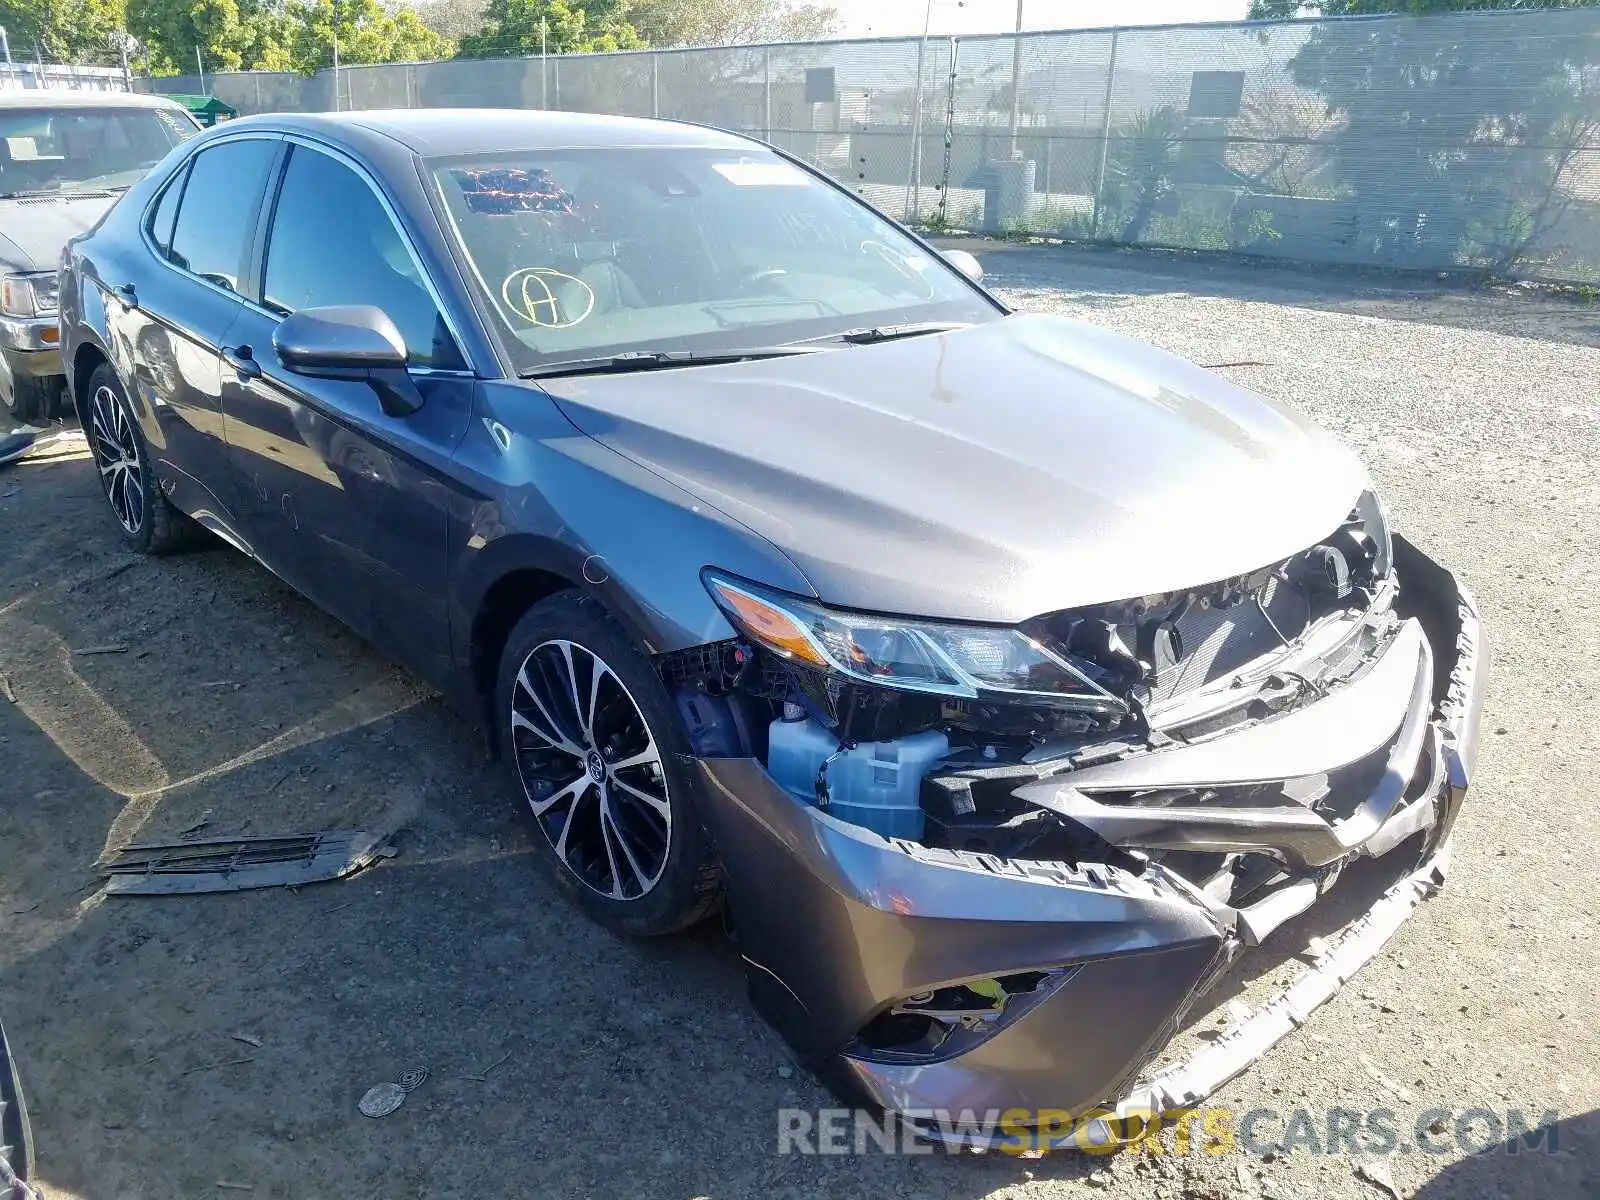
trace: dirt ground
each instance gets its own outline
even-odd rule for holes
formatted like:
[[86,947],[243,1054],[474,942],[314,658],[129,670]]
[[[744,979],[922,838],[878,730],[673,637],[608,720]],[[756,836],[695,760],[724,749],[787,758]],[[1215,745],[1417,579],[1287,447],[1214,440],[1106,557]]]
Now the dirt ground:
[[[661,943],[621,943],[574,914],[543,879],[517,806],[471,732],[439,700],[240,555],[219,547],[166,560],[139,560],[122,551],[81,442],[64,441],[0,474],[0,666],[16,702],[0,697],[0,1008],[29,1090],[45,1196],[153,1200],[175,1197],[1074,1197],[1600,1197],[1600,1024],[1595,1020],[1600,662],[1596,540],[1600,538],[1600,311],[1557,299],[1325,279],[1157,256],[982,246],[992,283],[1021,308],[1060,310],[1147,338],[1219,368],[1243,384],[1299,402],[1365,454],[1401,528],[1461,573],[1481,599],[1495,660],[1478,778],[1459,826],[1452,882],[1334,1002],[1215,1100],[1235,1112],[1308,1110],[1319,1129],[1329,1109],[1393,1109],[1404,1141],[1424,1110],[1556,1113],[1558,1152],[1341,1154],[1168,1152],[1046,1158],[777,1155],[778,1110],[827,1106],[825,1093],[791,1067],[745,1001],[737,956],[715,924]],[[348,880],[300,889],[172,899],[105,898],[92,864],[132,838],[173,837],[205,820],[201,835],[397,828],[400,855]],[[363,1090],[415,1066],[432,1074],[395,1115],[372,1121],[355,1108]],[[1297,946],[1281,943],[1263,979],[1287,981]]]

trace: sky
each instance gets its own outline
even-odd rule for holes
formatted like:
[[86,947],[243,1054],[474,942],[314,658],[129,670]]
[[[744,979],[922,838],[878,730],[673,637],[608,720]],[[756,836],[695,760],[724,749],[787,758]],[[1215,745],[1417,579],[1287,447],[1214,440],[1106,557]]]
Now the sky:
[[[1024,0],[1023,28],[1031,30],[1176,23],[1243,19],[1249,0],[1120,0],[1114,4],[1085,0]],[[839,36],[891,36],[914,35],[922,33],[926,0],[831,0],[843,20]],[[1015,27],[1016,0],[932,0],[932,34],[972,34],[1008,31]]]

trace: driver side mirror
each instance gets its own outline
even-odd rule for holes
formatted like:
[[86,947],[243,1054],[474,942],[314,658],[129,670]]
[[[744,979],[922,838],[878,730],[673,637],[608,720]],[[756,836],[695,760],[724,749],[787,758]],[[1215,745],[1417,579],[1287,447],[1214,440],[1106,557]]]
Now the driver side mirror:
[[945,260],[958,271],[974,283],[980,283],[984,277],[984,270],[976,257],[968,251],[957,249],[953,249],[942,252]]
[[381,309],[368,305],[314,307],[286,316],[273,334],[273,345],[283,366],[294,373],[313,378],[364,380],[374,389],[387,416],[407,417],[422,408],[423,398],[406,370],[407,348],[395,324]]

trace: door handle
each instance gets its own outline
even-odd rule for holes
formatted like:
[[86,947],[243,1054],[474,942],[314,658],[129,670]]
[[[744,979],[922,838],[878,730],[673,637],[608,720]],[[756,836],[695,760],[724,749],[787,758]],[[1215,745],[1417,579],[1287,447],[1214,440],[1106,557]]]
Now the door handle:
[[234,370],[241,380],[250,380],[260,378],[262,374],[262,368],[253,356],[253,349],[248,344],[232,348],[224,347],[222,351],[223,357]]
[[135,285],[129,282],[116,286],[113,290],[120,301],[129,309],[137,309],[139,305]]

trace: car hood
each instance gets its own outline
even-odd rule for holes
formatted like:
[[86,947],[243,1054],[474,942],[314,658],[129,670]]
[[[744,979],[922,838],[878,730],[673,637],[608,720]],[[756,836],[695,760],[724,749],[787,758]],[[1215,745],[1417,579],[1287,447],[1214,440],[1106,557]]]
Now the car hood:
[[0,264],[21,271],[49,271],[59,266],[65,242],[91,228],[115,202],[115,195],[95,194],[82,197],[40,195],[0,201]]
[[1367,479],[1355,457],[1302,416],[1180,358],[1090,325],[1046,315],[1017,315],[962,330],[816,354],[722,366],[540,381],[582,431],[749,526],[787,553],[825,601],[866,610],[1010,623],[1049,611],[1201,585],[1255,570],[1313,545],[1345,519]]

